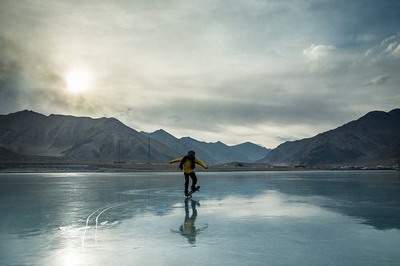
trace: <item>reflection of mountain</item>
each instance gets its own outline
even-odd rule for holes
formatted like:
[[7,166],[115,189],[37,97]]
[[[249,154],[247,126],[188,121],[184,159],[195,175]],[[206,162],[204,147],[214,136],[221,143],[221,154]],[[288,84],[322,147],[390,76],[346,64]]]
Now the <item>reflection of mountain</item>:
[[350,164],[387,163],[394,164],[400,157],[400,109],[395,109],[389,112],[376,111],[370,112],[359,119],[346,124],[333,130],[322,133],[310,138],[294,141],[289,141],[282,144],[267,154],[260,162],[275,164],[295,165],[297,164],[311,166],[319,165]]
[[145,162],[149,160],[155,162],[164,162],[186,152],[190,149],[199,150],[199,156],[210,163],[228,162],[232,160],[239,161],[254,161],[261,158],[267,153],[267,149],[251,143],[245,143],[234,146],[228,146],[220,142],[214,143],[206,143],[188,138],[178,139],[164,131],[160,130],[149,134],[137,131],[125,125],[115,118],[101,118],[95,119],[87,117],[78,117],[62,115],[53,115],[47,116],[31,111],[23,111],[6,115],[0,115],[0,158],[18,160],[41,159],[48,157],[61,158],[70,160],[105,161],[126,160],[140,162]]
[[279,191],[288,195],[293,195],[307,198],[316,197],[321,197],[321,201],[316,201],[317,204],[325,209],[340,213],[350,217],[355,217],[361,220],[365,224],[373,226],[377,229],[383,230],[390,229],[400,229],[400,212],[397,210],[400,205],[400,176],[392,172],[325,172],[303,173],[281,173],[270,179],[270,186]]

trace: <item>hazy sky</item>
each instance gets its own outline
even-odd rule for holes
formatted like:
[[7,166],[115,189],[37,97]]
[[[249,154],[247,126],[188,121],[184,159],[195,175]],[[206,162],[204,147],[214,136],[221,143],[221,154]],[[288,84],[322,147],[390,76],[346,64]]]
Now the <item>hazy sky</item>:
[[249,140],[272,148],[286,140],[308,137],[354,119],[371,110],[390,110],[400,106],[400,1],[336,0],[276,0],[266,1],[244,0],[159,1],[141,0],[110,1],[0,0],[0,113],[7,113],[29,108],[46,114],[61,113],[79,115],[115,117],[138,130],[152,131],[161,127],[180,137],[188,135],[206,141],[222,140],[230,145]]

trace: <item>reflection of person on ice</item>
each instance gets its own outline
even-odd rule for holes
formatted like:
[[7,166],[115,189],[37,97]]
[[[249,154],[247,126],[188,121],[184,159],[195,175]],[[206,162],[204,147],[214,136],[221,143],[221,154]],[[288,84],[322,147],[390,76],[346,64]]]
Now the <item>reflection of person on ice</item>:
[[[198,212],[196,208],[198,206],[200,206],[200,203],[194,200],[186,198],[184,204],[185,212],[185,216],[183,224],[179,226],[179,230],[175,230],[171,229],[172,232],[177,233],[178,233],[186,238],[189,243],[190,244],[195,245],[196,241],[196,236],[206,229],[209,226],[206,224],[196,226],[196,220],[198,216]],[[192,213],[190,216],[189,200],[191,207]]]
[[204,162],[200,160],[195,158],[195,152],[190,150],[186,156],[177,158],[169,162],[172,163],[180,162],[179,167],[184,172],[185,180],[185,196],[188,196],[188,192],[189,178],[190,177],[192,182],[191,185],[191,190],[192,192],[198,190],[199,188],[200,187],[196,186],[197,182],[197,178],[194,170],[196,165],[197,164],[201,166],[205,169],[208,169],[208,167]]
[[185,216],[184,223],[180,226],[179,230],[182,235],[185,236],[190,244],[195,244],[196,238],[198,231],[196,228],[195,223],[197,216],[197,212],[196,205],[199,205],[199,203],[193,200],[189,200],[191,201],[192,215],[190,216],[188,203],[189,199],[185,199]]

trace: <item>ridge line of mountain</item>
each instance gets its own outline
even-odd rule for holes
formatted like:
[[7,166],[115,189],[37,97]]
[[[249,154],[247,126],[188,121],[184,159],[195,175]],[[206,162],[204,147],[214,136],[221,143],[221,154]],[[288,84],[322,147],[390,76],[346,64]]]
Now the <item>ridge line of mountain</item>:
[[261,163],[266,163],[276,165],[329,166],[340,165],[346,164],[359,165],[375,165],[379,163],[390,164],[396,164],[400,159],[400,109],[396,108],[388,112],[382,111],[372,111],[355,120],[351,121],[333,129],[315,135],[315,136],[298,140],[284,142],[271,151],[262,159],[257,162]]
[[[199,156],[212,164],[236,161],[252,162],[262,158],[269,150],[264,147],[248,142],[230,146],[220,142],[206,142],[187,137],[183,137],[179,139],[162,129],[149,133],[137,131],[113,117],[105,117],[97,118],[59,114],[46,115],[30,110],[25,110],[0,116],[0,146],[16,154],[35,156],[46,156],[79,160],[119,161],[154,162],[164,162],[172,158],[185,153],[191,149],[196,150]],[[167,138],[176,143],[172,145],[162,138]],[[151,141],[149,150],[149,136]]]

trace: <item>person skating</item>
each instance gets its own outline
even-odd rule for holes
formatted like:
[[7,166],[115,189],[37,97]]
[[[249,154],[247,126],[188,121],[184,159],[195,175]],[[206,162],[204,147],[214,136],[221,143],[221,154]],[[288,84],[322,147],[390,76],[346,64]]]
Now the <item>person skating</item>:
[[190,177],[192,182],[191,185],[191,191],[196,191],[200,187],[196,187],[197,181],[197,177],[195,171],[196,164],[201,165],[204,169],[208,169],[208,167],[204,162],[200,160],[195,157],[195,152],[191,150],[188,154],[182,157],[177,158],[169,162],[172,164],[173,163],[180,162],[179,167],[184,172],[185,182],[185,191],[184,189],[185,196],[188,196],[189,177]]

